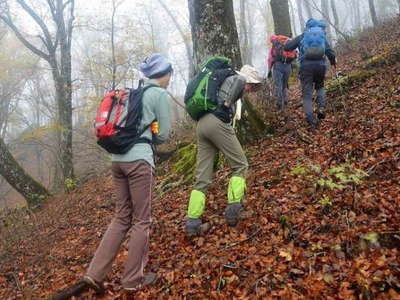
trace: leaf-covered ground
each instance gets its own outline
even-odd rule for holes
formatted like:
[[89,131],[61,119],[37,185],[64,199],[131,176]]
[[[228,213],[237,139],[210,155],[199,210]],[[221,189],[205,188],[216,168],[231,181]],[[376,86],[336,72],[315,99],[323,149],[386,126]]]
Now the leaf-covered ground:
[[[400,299],[400,64],[400,55],[396,61],[396,47],[400,47],[400,21],[396,20],[386,24],[384,29],[365,32],[352,46],[357,51],[341,48],[339,62],[340,70],[346,75],[357,69],[369,68],[374,71],[372,75],[351,81],[331,82],[332,88],[329,94],[330,110],[319,130],[313,133],[306,132],[298,91],[292,88],[289,118],[279,128],[276,136],[261,140],[247,149],[250,166],[244,218],[236,228],[229,228],[222,217],[226,202],[225,194],[229,169],[225,168],[219,171],[208,195],[206,212],[203,220],[211,225],[209,231],[203,236],[189,240],[185,239],[183,229],[190,186],[175,187],[155,199],[153,207],[154,225],[152,230],[149,269],[157,272],[161,277],[156,284],[137,293],[138,299]],[[59,196],[38,213],[21,215],[17,223],[12,217],[4,218],[1,226],[0,271],[0,299],[33,299],[50,295],[78,280],[85,270],[113,214],[113,191],[110,174],[105,177],[92,179],[72,194]],[[103,299],[118,299],[120,292],[120,276],[127,250],[123,247],[106,282],[107,292]],[[94,299],[94,295],[87,292],[77,299]],[[392,55],[390,59],[379,60],[379,54]],[[169,173],[164,173],[157,181],[162,182]],[[391,32],[391,41],[386,36],[387,32]]]

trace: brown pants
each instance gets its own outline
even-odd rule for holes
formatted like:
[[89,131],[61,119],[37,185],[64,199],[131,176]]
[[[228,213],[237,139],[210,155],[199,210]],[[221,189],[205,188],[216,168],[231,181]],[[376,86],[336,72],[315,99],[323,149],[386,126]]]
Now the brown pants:
[[102,281],[111,269],[113,262],[128,231],[132,228],[129,241],[128,255],[125,264],[122,280],[122,284],[124,288],[134,287],[142,281],[144,268],[148,261],[149,243],[149,234],[151,223],[151,208],[152,192],[154,181],[154,168],[144,160],[132,162],[112,162],[112,169],[114,184],[116,191],[116,213],[112,222],[105,233],[99,246],[96,251],[86,274],[97,281]]

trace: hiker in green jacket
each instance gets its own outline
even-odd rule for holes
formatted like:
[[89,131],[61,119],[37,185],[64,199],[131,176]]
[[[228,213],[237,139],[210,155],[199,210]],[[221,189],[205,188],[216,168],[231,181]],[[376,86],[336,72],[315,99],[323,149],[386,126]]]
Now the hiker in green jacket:
[[187,235],[197,235],[200,233],[201,219],[205,206],[207,188],[212,181],[214,161],[216,155],[220,150],[227,160],[232,170],[232,175],[228,187],[228,204],[225,210],[225,215],[228,225],[233,226],[237,224],[240,213],[242,209],[241,201],[244,195],[246,187],[245,178],[248,167],[248,163],[243,150],[236,136],[232,123],[235,112],[237,100],[241,98],[244,93],[251,92],[257,84],[261,83],[257,70],[253,66],[246,65],[235,75],[227,77],[221,86],[218,95],[218,106],[216,110],[205,115],[197,122],[197,144],[198,150],[197,157],[196,182],[190,196],[188,211],[188,217],[186,222],[185,231]]

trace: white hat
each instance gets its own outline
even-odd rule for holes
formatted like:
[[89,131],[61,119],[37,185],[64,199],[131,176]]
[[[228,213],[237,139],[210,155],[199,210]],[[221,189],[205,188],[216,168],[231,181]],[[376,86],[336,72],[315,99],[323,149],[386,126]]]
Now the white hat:
[[236,73],[244,77],[245,78],[247,83],[252,84],[256,84],[261,83],[260,77],[258,71],[252,66],[248,65],[244,65],[241,69],[240,71],[236,71]]

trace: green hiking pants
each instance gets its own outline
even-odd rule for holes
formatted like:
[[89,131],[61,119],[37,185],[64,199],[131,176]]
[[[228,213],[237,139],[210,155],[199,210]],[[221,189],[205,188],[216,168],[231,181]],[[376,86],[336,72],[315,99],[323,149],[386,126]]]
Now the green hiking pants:
[[205,194],[209,185],[212,181],[213,174],[214,162],[217,152],[221,151],[224,155],[232,171],[232,177],[229,183],[228,190],[228,203],[233,203],[240,202],[246,188],[245,179],[244,179],[248,169],[248,163],[246,157],[242,148],[231,125],[223,122],[212,114],[207,114],[198,121],[197,128],[197,142],[198,146],[196,176],[196,182],[189,201],[189,210],[188,214],[190,218],[196,218],[200,217],[204,209],[205,201]]

